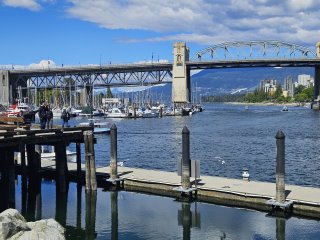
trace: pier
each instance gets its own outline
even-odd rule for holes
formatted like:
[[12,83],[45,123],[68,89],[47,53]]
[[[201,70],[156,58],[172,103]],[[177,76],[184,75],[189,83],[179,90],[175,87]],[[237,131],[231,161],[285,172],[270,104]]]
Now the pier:
[[[94,148],[95,139],[90,128],[70,128],[63,131],[59,129],[46,130],[12,131],[0,133],[1,171],[1,178],[0,183],[3,194],[8,193],[8,206],[14,206],[14,185],[16,172],[23,175],[27,170],[29,178],[36,175],[40,178],[50,178],[55,180],[57,191],[63,193],[68,187],[68,181],[76,181],[86,185],[86,192],[95,192],[98,186],[107,189],[143,192],[193,201],[200,201],[223,205],[253,209],[268,212],[282,212],[299,216],[319,219],[320,213],[320,188],[291,185],[285,185],[284,180],[284,137],[280,131],[276,136],[277,144],[277,169],[275,173],[276,183],[252,181],[248,179],[235,179],[211,176],[204,176],[193,178],[191,168],[189,153],[188,129],[184,128],[182,132],[183,143],[182,172],[180,177],[175,169],[171,172],[117,166],[117,129],[113,126],[113,133],[111,141],[111,162],[107,159],[104,167],[95,167]],[[13,156],[15,151],[23,152],[24,146],[28,146],[27,150],[28,156],[36,155],[37,150],[33,151],[36,144],[57,146],[56,161],[48,160],[35,161],[36,157],[28,159],[27,165],[23,156],[20,161],[13,162]],[[77,162],[66,162],[65,146],[72,142],[77,144]],[[85,144],[85,163],[81,163],[80,148],[81,143]],[[177,192],[179,188],[183,190]]]

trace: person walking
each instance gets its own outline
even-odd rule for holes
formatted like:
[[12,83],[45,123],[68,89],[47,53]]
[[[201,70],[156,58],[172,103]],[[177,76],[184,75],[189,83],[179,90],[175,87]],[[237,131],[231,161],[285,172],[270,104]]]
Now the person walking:
[[47,115],[47,119],[46,128],[48,129],[52,129],[53,127],[53,116],[52,107],[51,109],[50,105],[48,105]]
[[62,128],[63,130],[65,126],[68,127],[68,120],[70,119],[70,115],[66,108],[63,108],[62,115],[61,113],[62,124]]

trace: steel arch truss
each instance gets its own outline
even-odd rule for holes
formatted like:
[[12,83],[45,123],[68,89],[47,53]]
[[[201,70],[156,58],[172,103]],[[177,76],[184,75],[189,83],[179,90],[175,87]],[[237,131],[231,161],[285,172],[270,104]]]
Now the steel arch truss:
[[66,69],[62,71],[56,69],[49,72],[43,72],[23,73],[25,72],[13,73],[17,78],[18,82],[28,82],[28,87],[45,88],[52,88],[71,87],[78,86],[76,87],[94,86],[98,87],[119,86],[131,86],[154,85],[163,83],[172,82],[172,77],[171,68],[158,68],[144,70],[138,69],[112,70],[112,71],[97,69],[84,72],[82,68],[77,71]]
[[290,43],[279,41],[237,41],[235,42],[227,42],[211,46],[196,53],[191,60],[195,62],[203,61],[222,60],[244,60],[267,59],[298,59],[315,58],[316,54],[311,50],[302,46]]

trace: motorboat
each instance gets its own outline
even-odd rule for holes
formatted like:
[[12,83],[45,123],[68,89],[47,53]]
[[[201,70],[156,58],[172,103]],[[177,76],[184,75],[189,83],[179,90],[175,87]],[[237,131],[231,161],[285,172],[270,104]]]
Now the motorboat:
[[92,126],[94,129],[94,133],[97,134],[109,134],[110,132],[110,125],[112,125],[108,122],[102,121],[99,120],[101,119],[97,119],[91,118],[93,119],[88,119],[88,122],[84,122],[79,124],[79,126]]
[[115,107],[111,109],[111,112],[108,112],[106,116],[108,118],[125,118],[129,116],[127,115],[129,114],[125,113],[125,111],[119,108]]
[[287,106],[283,106],[283,109],[280,111],[287,112],[288,110]]

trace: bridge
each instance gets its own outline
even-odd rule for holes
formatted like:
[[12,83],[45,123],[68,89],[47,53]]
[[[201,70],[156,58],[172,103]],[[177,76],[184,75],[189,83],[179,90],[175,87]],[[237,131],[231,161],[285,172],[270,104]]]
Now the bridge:
[[92,87],[133,86],[155,85],[163,83],[172,83],[172,102],[178,104],[183,104],[190,102],[191,96],[190,71],[198,69],[228,68],[259,67],[315,67],[315,84],[314,99],[318,99],[319,94],[320,68],[320,41],[316,45],[316,51],[311,50],[300,45],[278,41],[239,41],[237,42],[228,42],[211,46],[196,53],[190,58],[189,48],[182,42],[174,43],[173,62],[169,63],[163,63],[157,62],[133,64],[115,65],[97,65],[69,67],[51,67],[39,69],[28,68],[26,69],[4,69],[0,70],[0,104],[7,105],[16,97],[18,87],[25,94],[28,89],[74,89],[78,88],[85,89],[88,96],[92,96]]

